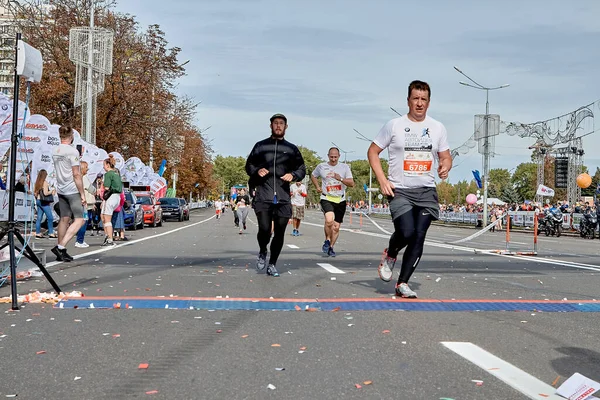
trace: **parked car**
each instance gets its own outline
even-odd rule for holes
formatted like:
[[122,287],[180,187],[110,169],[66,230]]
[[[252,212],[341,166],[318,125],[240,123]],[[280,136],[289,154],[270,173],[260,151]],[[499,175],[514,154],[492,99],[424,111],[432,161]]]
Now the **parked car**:
[[179,198],[180,205],[183,207],[183,212],[184,220],[189,221],[190,217],[189,212],[189,205],[185,199],[181,198]]
[[179,221],[183,221],[184,217],[184,213],[183,208],[177,198],[161,198],[159,200],[163,213],[163,217],[165,220],[170,219],[176,219]]
[[144,212],[141,205],[137,204],[137,196],[132,192],[126,189],[124,193],[126,201],[123,207],[125,228],[134,230],[144,228]]
[[136,195],[137,199],[136,203],[140,205],[144,213],[144,223],[150,225],[154,227],[158,226],[162,226],[163,216],[162,210],[160,206],[160,202],[156,201],[156,199],[153,194],[149,193],[140,193]]

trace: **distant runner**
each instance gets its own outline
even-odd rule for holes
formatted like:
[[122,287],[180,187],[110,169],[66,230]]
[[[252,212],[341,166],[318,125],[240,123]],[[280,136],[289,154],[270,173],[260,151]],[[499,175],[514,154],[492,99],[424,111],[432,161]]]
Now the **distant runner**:
[[[328,152],[329,161],[319,164],[312,173],[311,179],[320,194],[321,192],[320,201],[321,207],[325,217],[324,231],[325,235],[325,240],[321,250],[330,257],[336,257],[334,246],[339,236],[339,232],[346,210],[346,187],[354,187],[354,181],[349,165],[339,162],[340,151],[335,147],[331,147]],[[320,186],[317,178],[321,178],[321,184]]]

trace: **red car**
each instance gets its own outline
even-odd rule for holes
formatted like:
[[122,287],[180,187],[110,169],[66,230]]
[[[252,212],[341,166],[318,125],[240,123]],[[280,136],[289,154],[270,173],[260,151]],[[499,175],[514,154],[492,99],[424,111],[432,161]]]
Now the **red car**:
[[162,210],[160,206],[160,202],[158,202],[152,193],[136,193],[137,200],[137,204],[140,204],[144,213],[143,217],[144,223],[153,227],[162,226],[163,217]]

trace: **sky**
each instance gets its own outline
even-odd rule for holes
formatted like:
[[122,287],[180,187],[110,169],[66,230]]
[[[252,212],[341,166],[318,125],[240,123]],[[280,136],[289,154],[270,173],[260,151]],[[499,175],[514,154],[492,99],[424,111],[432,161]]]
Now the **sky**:
[[[200,101],[196,123],[201,128],[211,127],[205,134],[215,154],[227,156],[247,156],[255,142],[269,136],[269,117],[275,113],[284,113],[288,119],[287,139],[316,151],[323,159],[334,142],[342,151],[342,160],[365,159],[369,142],[358,140],[354,128],[371,139],[387,121],[397,116],[390,107],[403,114],[407,111],[406,101],[408,84],[415,79],[427,81],[433,90],[428,114],[446,125],[450,147],[454,149],[464,144],[474,132],[474,114],[485,114],[486,92],[459,85],[467,79],[455,70],[455,65],[480,84],[490,87],[511,84],[506,88],[489,92],[490,113],[499,114],[501,121],[531,123],[560,116],[600,99],[600,51],[600,2],[593,0],[570,2],[547,0],[516,1],[442,0],[405,1],[389,0],[119,0],[115,10],[134,15],[142,28],[152,24],[160,24],[170,45],[181,47],[180,62],[188,61],[187,75],[179,80],[178,92]],[[495,138],[495,156],[491,160],[491,168],[511,168],[530,160],[532,139],[501,134]],[[455,158],[449,181],[470,180],[474,169],[482,170],[482,158],[476,148]],[[592,150],[600,146],[600,131],[584,137],[584,163],[593,173],[600,164],[600,156]],[[582,126],[581,135],[600,130],[600,107],[596,106],[598,124],[590,117]]]

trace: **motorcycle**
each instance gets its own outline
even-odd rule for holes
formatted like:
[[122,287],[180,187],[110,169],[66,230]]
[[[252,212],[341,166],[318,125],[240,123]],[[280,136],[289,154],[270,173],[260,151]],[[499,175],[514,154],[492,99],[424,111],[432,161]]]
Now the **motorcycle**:
[[556,235],[556,237],[560,237],[562,232],[563,215],[561,211],[557,209],[547,211],[544,219],[545,231],[545,235],[548,236],[552,235]]
[[588,237],[591,239],[595,239],[595,233],[598,222],[596,212],[592,211],[584,214],[580,221],[579,228],[580,237],[584,238]]

